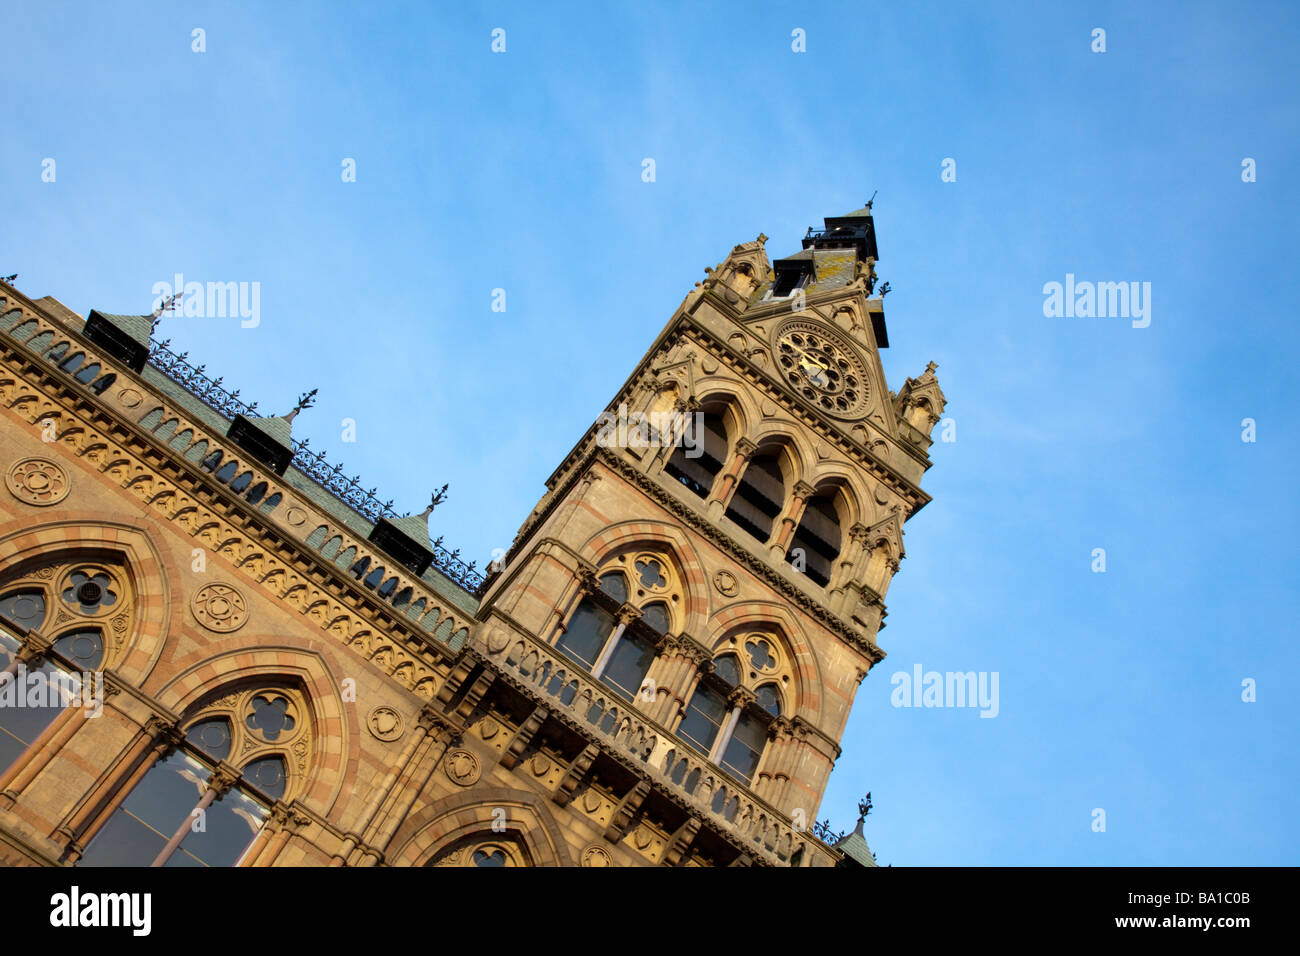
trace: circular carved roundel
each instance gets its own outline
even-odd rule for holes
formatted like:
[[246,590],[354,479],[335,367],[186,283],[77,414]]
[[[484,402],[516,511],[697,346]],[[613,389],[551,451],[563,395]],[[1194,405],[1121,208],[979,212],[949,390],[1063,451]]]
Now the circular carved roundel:
[[474,754],[466,750],[461,749],[448,753],[445,760],[446,775],[455,783],[461,786],[469,786],[478,781],[480,774],[480,765]]
[[861,409],[869,393],[865,367],[855,351],[843,337],[823,326],[809,321],[793,321],[782,327],[776,335],[776,360],[784,376],[795,391],[827,414],[837,417],[851,417]]
[[240,592],[228,585],[214,583],[202,586],[194,595],[191,605],[192,612],[198,621],[208,629],[221,633],[233,632],[243,625],[247,618],[247,609],[245,599]]
[[40,458],[29,458],[17,462],[10,468],[7,478],[7,486],[14,497],[29,504],[40,506],[55,505],[69,494],[70,484],[65,472],[56,463]]
[[393,741],[401,736],[403,728],[403,722],[401,717],[393,708],[386,706],[380,706],[371,711],[367,719],[367,726],[373,736],[382,741]]

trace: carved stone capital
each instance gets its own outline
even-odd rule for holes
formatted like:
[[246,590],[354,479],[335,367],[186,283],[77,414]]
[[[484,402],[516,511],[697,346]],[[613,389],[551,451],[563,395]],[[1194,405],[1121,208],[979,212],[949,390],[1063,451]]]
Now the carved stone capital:
[[756,698],[754,692],[744,687],[736,687],[731,690],[727,696],[727,702],[730,707],[745,707],[755,702]]
[[626,625],[640,619],[642,613],[641,609],[629,604],[624,604],[618,610],[616,615],[619,622]]
[[689,635],[684,633],[667,640],[664,646],[666,650],[678,656],[691,662],[692,666],[698,667],[711,659],[711,654],[709,649]]
[[45,657],[52,648],[53,644],[49,639],[35,631],[31,630],[15,656],[19,662],[25,665],[29,665],[38,661]]
[[426,704],[421,710],[417,718],[417,726],[429,736],[439,736],[457,730],[456,724],[445,714],[432,704]]
[[217,766],[208,782],[208,788],[215,791],[219,796],[224,794],[237,784],[241,776],[241,770],[223,760]]
[[850,527],[848,532],[851,541],[861,546],[865,547],[869,530],[867,527],[860,523],[856,523]]
[[806,500],[815,494],[816,489],[805,481],[800,480],[795,483],[792,490],[794,496],[802,500]]
[[757,446],[753,441],[743,437],[737,440],[735,448],[735,454],[742,459],[747,460],[753,456],[757,450]]
[[594,569],[589,567],[583,566],[578,569],[576,573],[579,589],[584,595],[591,595],[597,593],[600,589],[599,581]]

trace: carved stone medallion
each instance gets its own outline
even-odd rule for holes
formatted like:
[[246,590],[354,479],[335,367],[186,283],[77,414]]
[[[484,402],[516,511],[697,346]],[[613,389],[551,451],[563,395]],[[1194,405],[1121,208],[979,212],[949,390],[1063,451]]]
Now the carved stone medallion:
[[583,852],[581,859],[581,865],[585,867],[608,867],[612,865],[610,857],[607,851],[602,847],[595,845],[587,847]]
[[447,777],[454,783],[461,786],[470,786],[479,780],[481,771],[477,757],[469,751],[461,749],[453,751],[447,754],[445,765]]
[[247,607],[243,595],[233,587],[225,584],[214,583],[202,586],[195,594],[191,603],[191,609],[195,617],[204,627],[219,633],[233,632],[242,626],[247,620]]
[[738,584],[736,578],[731,572],[724,570],[720,570],[714,575],[713,582],[716,589],[722,594],[727,597],[733,597],[737,595],[738,591]]
[[389,742],[397,739],[402,735],[404,725],[401,716],[393,708],[386,706],[380,706],[373,709],[367,717],[367,726],[373,736],[382,741]]
[[10,468],[6,483],[11,493],[19,500],[32,505],[45,506],[57,504],[67,497],[70,490],[70,482],[64,470],[52,461],[40,458],[29,458],[18,461]]

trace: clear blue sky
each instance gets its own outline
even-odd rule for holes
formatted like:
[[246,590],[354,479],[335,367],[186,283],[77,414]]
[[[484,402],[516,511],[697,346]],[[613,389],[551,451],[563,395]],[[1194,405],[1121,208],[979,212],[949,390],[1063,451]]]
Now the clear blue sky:
[[[4,9],[1,265],[30,296],[52,294],[78,311],[147,312],[154,283],[172,278],[261,282],[261,326],[243,329],[236,319],[169,319],[164,333],[268,410],[287,410],[300,390],[319,387],[319,402],[295,427],[408,511],[451,482],[432,528],[480,562],[510,542],[553,468],[605,405],[688,290],[737,243],[766,232],[773,257],[793,251],[807,226],[859,206],[875,191],[881,277],[892,282],[885,370],[894,388],[936,360],[958,441],[936,444],[925,487],[936,499],[907,525],[907,558],[890,592],[885,661],[864,681],[822,814],[851,828],[858,794],[873,791],[867,837],[884,864],[1298,864],[1297,813],[1297,284],[1297,8],[1292,4],[751,4],[439,4],[9,4]],[[1000,713],[890,707],[891,673],[924,669],[999,672]],[[1082,280],[1151,282],[1151,320],[1044,318],[1042,285],[1070,273]],[[343,159],[356,159],[357,183],[340,182]],[[492,289],[507,290],[507,312],[490,311]],[[342,442],[341,419],[357,420],[357,442]],[[506,53],[489,50],[494,27],[506,29]],[[1106,29],[1106,53],[1091,52],[1093,27]],[[1257,183],[1242,183],[1243,158],[1257,161]],[[1258,681],[1257,703],[1240,700],[1245,678]],[[957,182],[940,182],[945,157],[956,159]],[[206,29],[206,53],[191,52],[193,28]],[[1093,548],[1106,549],[1106,573],[1091,572]],[[793,29],[806,30],[807,53],[791,52]],[[42,159],[56,159],[56,182],[41,182]],[[1241,441],[1243,418],[1257,421],[1257,442]],[[656,159],[657,182],[641,181],[644,157]],[[1106,833],[1091,831],[1093,808],[1107,811]]]

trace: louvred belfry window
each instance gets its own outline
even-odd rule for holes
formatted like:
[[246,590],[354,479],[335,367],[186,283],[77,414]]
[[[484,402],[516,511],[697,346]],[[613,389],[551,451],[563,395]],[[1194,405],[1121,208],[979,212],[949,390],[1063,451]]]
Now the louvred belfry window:
[[834,561],[839,555],[842,544],[842,535],[839,517],[835,508],[834,497],[835,491],[823,494],[817,494],[808,500],[800,523],[792,539],[787,558],[795,568],[801,570],[820,587],[826,587],[831,579]]
[[700,498],[707,498],[715,480],[727,460],[729,447],[728,437],[723,416],[716,412],[707,412],[697,416],[690,416],[680,446],[674,449],[664,469],[665,473],[674,478]]
[[726,512],[726,517],[735,523],[760,542],[766,542],[771,535],[774,521],[783,508],[785,499],[785,479],[777,450],[756,455],[750,460],[732,497]]

